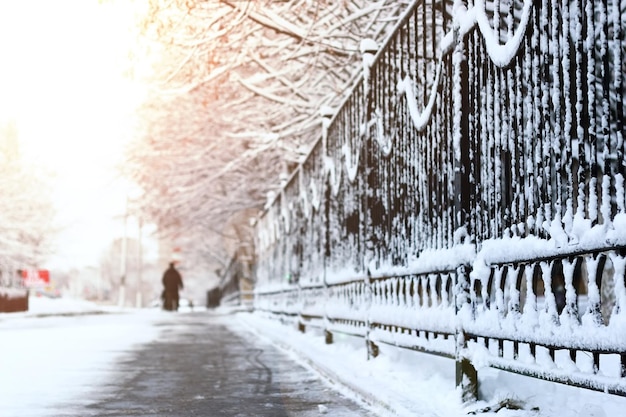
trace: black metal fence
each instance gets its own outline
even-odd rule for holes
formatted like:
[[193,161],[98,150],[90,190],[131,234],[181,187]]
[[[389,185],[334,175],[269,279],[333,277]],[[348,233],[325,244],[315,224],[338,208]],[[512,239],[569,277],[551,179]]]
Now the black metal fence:
[[220,306],[240,306],[246,308],[252,307],[253,298],[252,289],[250,283],[250,276],[248,262],[242,258],[244,253],[240,249],[231,260],[225,269],[221,271],[219,284],[207,292],[207,307],[212,308]]
[[623,281],[626,261],[625,142],[626,4],[619,0],[474,1],[464,4],[447,1],[424,0],[416,2],[406,13],[392,37],[374,53],[371,43],[363,42],[364,74],[341,107],[323,120],[323,135],[257,223],[255,308],[300,325],[323,328],[330,342],[334,331],[364,336],[373,355],[382,342],[454,357],[461,364],[480,354],[484,364],[556,381],[626,396],[626,289]]

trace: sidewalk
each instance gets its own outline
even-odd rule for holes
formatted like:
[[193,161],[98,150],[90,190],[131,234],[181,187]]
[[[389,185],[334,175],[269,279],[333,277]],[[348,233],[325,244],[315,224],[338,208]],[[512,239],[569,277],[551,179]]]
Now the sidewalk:
[[159,309],[134,309],[98,315],[99,309],[84,306],[64,312],[59,308],[54,309],[55,314],[0,317],[0,370],[0,414],[4,417],[73,417],[96,416],[119,417],[182,417],[191,416],[224,417],[311,417],[326,414],[336,417],[376,417],[380,415],[366,405],[336,392],[312,369],[265,338],[258,337],[232,313],[222,311],[166,312]]
[[100,387],[97,400],[78,411],[77,415],[118,416],[162,416],[167,417],[182,416],[233,417],[241,416],[268,417],[309,417],[326,414],[338,417],[374,417],[378,415],[362,404],[340,395],[329,388],[319,376],[264,338],[254,338],[232,315],[211,311],[188,313],[162,313],[156,325],[160,330],[160,337],[125,356],[114,368],[115,376]]

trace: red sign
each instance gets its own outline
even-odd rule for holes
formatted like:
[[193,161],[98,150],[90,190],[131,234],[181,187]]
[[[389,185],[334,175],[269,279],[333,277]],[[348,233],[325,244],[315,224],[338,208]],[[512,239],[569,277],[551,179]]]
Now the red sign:
[[21,277],[23,281],[24,286],[31,288],[45,286],[50,284],[50,275],[48,270],[21,270]]

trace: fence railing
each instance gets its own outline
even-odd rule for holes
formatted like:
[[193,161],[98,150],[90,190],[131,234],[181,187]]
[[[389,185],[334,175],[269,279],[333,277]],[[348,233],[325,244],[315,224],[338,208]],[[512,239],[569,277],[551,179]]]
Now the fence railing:
[[459,364],[458,380],[474,371],[467,365],[480,356],[480,363],[550,380],[626,396],[626,292],[624,281],[626,246],[626,208],[624,178],[626,35],[626,7],[622,1],[506,0],[462,2],[423,0],[412,5],[386,43],[375,51],[371,42],[363,42],[364,72],[351,94],[333,116],[323,118],[323,135],[257,223],[255,308],[306,326],[323,328],[330,342],[334,331],[364,336],[373,355],[381,342],[454,357]]

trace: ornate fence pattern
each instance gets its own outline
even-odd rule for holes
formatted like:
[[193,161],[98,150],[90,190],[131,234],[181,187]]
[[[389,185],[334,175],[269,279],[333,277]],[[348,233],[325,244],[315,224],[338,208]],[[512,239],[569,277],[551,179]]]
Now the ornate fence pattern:
[[362,42],[364,74],[342,106],[330,117],[324,112],[323,135],[258,221],[255,308],[306,326],[324,328],[328,342],[336,331],[365,337],[374,355],[378,344],[387,343],[453,357],[460,363],[481,357],[481,363],[550,380],[626,395],[626,298],[624,274],[626,252],[625,145],[626,4],[619,0],[536,0],[451,1],[419,0],[407,11],[392,37],[376,51],[370,42]]

